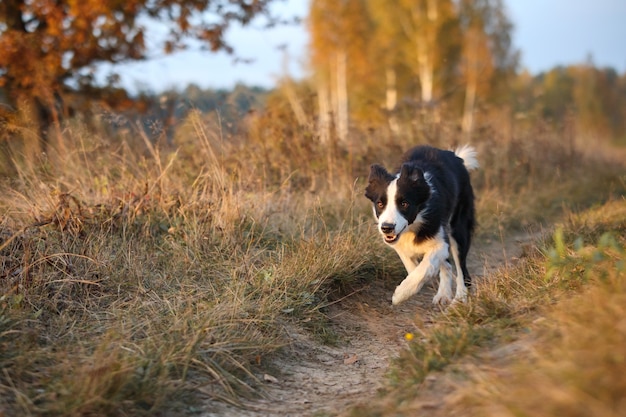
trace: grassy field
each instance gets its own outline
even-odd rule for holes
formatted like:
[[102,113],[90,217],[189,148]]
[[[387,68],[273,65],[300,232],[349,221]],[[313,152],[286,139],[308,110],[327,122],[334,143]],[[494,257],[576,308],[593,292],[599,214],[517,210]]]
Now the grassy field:
[[[390,274],[389,253],[381,253],[368,204],[362,193],[370,162],[393,164],[395,152],[424,141],[443,148],[458,145],[458,139],[446,130],[434,139],[412,135],[393,137],[385,133],[355,135],[349,149],[321,146],[309,132],[279,127],[236,136],[226,136],[214,120],[195,114],[180,128],[172,146],[159,147],[141,131],[94,133],[77,124],[64,129],[64,152],[52,152],[36,164],[20,161],[18,153],[9,153],[14,169],[1,183],[0,221],[0,415],[148,415],[189,412],[201,396],[231,401],[256,395],[255,369],[263,368],[264,358],[288,343],[283,324],[294,323],[324,338],[325,306],[345,294],[346,288]],[[437,317],[438,324],[413,341],[390,376],[388,394],[370,415],[396,415],[400,407],[411,407],[411,396],[428,374],[537,327],[541,338],[538,359],[549,371],[537,373],[531,365],[513,371],[519,391],[498,390],[499,378],[485,382],[480,396],[458,400],[480,414],[495,403],[513,415],[536,415],[536,407],[550,407],[548,400],[518,404],[538,382],[552,388],[554,408],[565,397],[574,408],[578,391],[602,387],[587,378],[587,372],[623,370],[623,356],[615,355],[611,364],[604,362],[604,351],[593,347],[600,334],[570,337],[584,325],[610,338],[624,335],[604,331],[622,313],[623,257],[626,181],[623,163],[584,153],[553,131],[527,129],[505,139],[488,132],[473,141],[483,168],[474,176],[479,223],[478,238],[502,236],[502,232],[565,222],[553,241],[542,243],[520,265],[504,270],[479,287],[471,301]],[[594,359],[572,379],[578,383],[565,393],[557,384],[584,349],[593,350]],[[615,381],[615,391],[601,391],[623,409],[623,385]],[[588,314],[603,299],[603,315]],[[599,339],[609,349],[624,341]],[[535,325],[537,317],[551,317]]]
[[626,363],[626,328],[623,323],[626,312],[626,201],[622,198],[569,216],[557,228],[552,237],[538,243],[535,249],[513,267],[502,269],[479,284],[476,294],[467,304],[456,306],[437,316],[433,326],[423,327],[392,367],[389,382],[380,399],[365,406],[356,406],[349,415],[358,416],[392,416],[428,414],[434,416],[466,415],[481,416],[593,416],[611,417],[624,415],[626,386],[623,379]]

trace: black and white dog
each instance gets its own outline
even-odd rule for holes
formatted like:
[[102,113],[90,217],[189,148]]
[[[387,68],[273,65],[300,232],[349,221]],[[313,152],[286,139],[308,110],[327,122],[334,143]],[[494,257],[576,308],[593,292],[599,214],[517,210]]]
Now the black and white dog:
[[386,244],[396,250],[409,275],[396,288],[392,298],[392,304],[399,304],[418,292],[427,280],[439,273],[439,287],[432,303],[447,303],[452,301],[452,270],[448,259],[451,252],[456,268],[456,290],[454,301],[465,301],[471,281],[466,265],[466,259],[470,246],[475,223],[474,195],[470,180],[469,171],[478,168],[475,149],[466,145],[454,151],[441,150],[428,146],[418,146],[408,151],[404,156],[398,173],[392,174],[379,164],[372,165],[365,194],[373,203],[373,207],[379,230]]

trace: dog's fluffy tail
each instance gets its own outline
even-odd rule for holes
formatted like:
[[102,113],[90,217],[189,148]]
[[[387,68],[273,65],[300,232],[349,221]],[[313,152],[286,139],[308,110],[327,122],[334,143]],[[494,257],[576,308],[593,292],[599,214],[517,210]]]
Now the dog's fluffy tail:
[[474,147],[466,144],[455,149],[454,153],[463,160],[465,168],[469,171],[479,168],[479,164],[477,160],[477,153]]

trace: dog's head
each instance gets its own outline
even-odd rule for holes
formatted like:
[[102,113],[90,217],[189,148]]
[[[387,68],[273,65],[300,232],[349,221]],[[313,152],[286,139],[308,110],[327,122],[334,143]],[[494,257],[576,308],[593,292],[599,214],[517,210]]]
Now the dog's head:
[[371,165],[368,185],[365,191],[365,196],[372,201],[374,213],[378,223],[378,228],[386,243],[391,244],[395,243],[403,232],[416,223],[420,223],[420,215],[425,209],[427,200],[430,196],[431,189],[428,183],[428,178],[420,168],[411,163],[406,163],[402,165],[399,175],[394,176],[383,167],[379,165]]

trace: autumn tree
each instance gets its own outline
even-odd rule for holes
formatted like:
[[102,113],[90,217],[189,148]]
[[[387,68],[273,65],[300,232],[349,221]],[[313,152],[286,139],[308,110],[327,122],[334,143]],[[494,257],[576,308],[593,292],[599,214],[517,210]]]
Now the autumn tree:
[[[332,78],[323,74],[337,74],[336,80],[342,81],[342,71],[330,70],[344,68],[341,51],[348,51],[346,69],[348,85],[336,82],[333,88],[320,88],[320,110],[327,101],[324,91],[346,91],[345,95],[350,101],[350,117],[360,117],[359,112],[369,115],[368,121],[376,120],[375,114],[386,114],[390,129],[396,133],[400,131],[402,109],[419,109],[424,121],[437,121],[443,103],[453,103],[447,109],[464,114],[462,125],[467,134],[471,132],[475,105],[479,96],[494,95],[505,76],[514,73],[516,61],[511,45],[511,26],[501,0],[398,0],[392,4],[385,0],[312,0],[310,13],[311,53],[315,75],[324,82]],[[325,110],[321,110],[320,120],[324,121]],[[415,118],[415,111],[409,111],[410,117]],[[463,103],[459,108],[455,106],[459,101]]]
[[460,62],[460,68],[461,80],[464,86],[464,99],[462,123],[462,130],[468,137],[473,129],[475,104],[479,95],[488,96],[495,92],[506,77],[514,74],[517,63],[517,55],[511,46],[511,37],[512,25],[505,12],[502,0],[460,0],[458,13],[462,37],[462,56]]
[[558,66],[533,76],[524,71],[515,77],[512,93],[516,112],[519,120],[525,123],[534,123],[540,120],[541,125],[562,133],[580,145],[587,146],[589,142],[602,141],[624,144],[626,136],[626,72],[620,75],[614,68],[597,68],[590,59],[586,63],[566,66]]
[[58,98],[69,89],[86,89],[94,85],[93,70],[95,65],[104,62],[115,63],[146,58],[148,28],[154,20],[169,26],[169,31],[161,41],[161,46],[166,53],[187,47],[191,40],[200,40],[212,51],[233,51],[224,36],[227,28],[234,23],[248,24],[258,14],[269,15],[268,6],[271,0],[14,0],[1,0],[0,5],[0,84],[8,105],[28,113],[35,119],[46,112],[58,121]]
[[367,51],[371,30],[365,5],[365,0],[312,0],[309,18],[309,25],[311,37],[311,63],[317,79],[320,136],[322,141],[327,141],[331,135],[330,127],[334,124],[336,138],[345,143],[348,132],[348,110],[349,93],[358,91],[367,77],[368,67]]
[[446,71],[446,67],[452,67],[454,63],[446,60],[449,56],[450,49],[455,47],[448,42],[454,37],[455,33],[446,33],[454,30],[453,26],[449,24],[450,20],[454,20],[454,11],[452,1],[430,0],[413,1],[405,0],[400,2],[402,15],[398,16],[398,20],[408,40],[409,49],[404,51],[408,63],[419,80],[421,101],[425,104],[429,104],[435,97],[435,91],[442,88],[440,81],[442,76]]
[[626,107],[626,92],[620,84],[620,79],[616,71],[610,68],[596,68],[591,61],[585,64],[570,66],[565,69],[568,77],[572,81],[569,93],[571,100],[567,104],[576,116],[573,121],[579,137],[582,141],[587,141],[600,138],[618,138],[623,136],[625,124],[623,118]]

